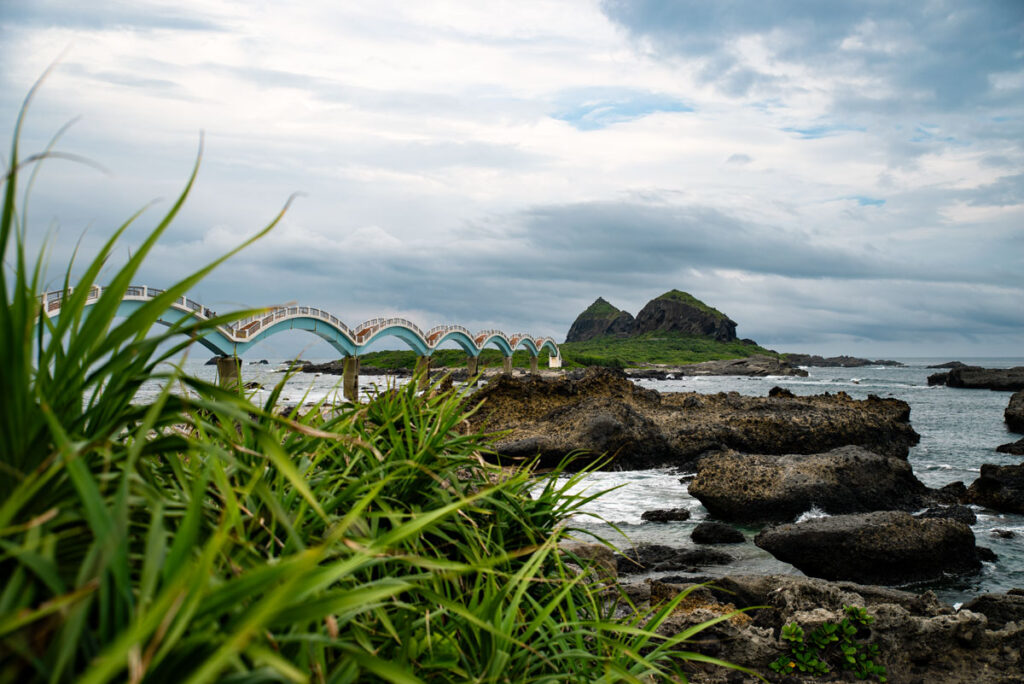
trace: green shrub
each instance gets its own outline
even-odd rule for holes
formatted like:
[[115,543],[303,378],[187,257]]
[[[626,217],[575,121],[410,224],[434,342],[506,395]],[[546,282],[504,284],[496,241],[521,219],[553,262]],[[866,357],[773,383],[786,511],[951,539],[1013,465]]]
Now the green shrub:
[[[613,619],[606,586],[593,573],[571,571],[557,544],[571,532],[565,521],[587,500],[568,492],[579,480],[498,470],[484,463],[489,437],[464,433],[463,396],[433,392],[418,396],[415,383],[382,393],[366,405],[280,414],[278,385],[263,406],[167,365],[212,327],[253,313],[239,312],[210,321],[188,320],[160,333],[153,326],[166,307],[224,259],[217,259],[121,320],[117,307],[146,256],[184,203],[196,170],[177,201],[93,303],[86,298],[128,224],[121,226],[75,282],[66,274],[59,318],[41,317],[42,258],[30,263],[25,254],[25,217],[16,211],[20,118],[3,187],[0,252],[6,273],[0,280],[0,594],[0,682],[274,682],[567,681],[590,682],[679,680],[686,660],[718,661],[684,650],[695,629],[667,638],[654,633],[676,604],[624,620]],[[163,380],[163,391],[147,405],[136,398],[143,381]]]
[[874,619],[864,608],[853,606],[844,606],[845,617],[839,623],[825,622],[808,634],[796,623],[785,625],[781,632],[781,638],[790,643],[790,650],[769,665],[773,671],[794,675],[798,673],[822,676],[831,673],[833,668],[852,671],[858,679],[877,678],[881,682],[886,682],[886,668],[878,663],[878,647],[874,644],[861,642],[859,638],[865,635]]

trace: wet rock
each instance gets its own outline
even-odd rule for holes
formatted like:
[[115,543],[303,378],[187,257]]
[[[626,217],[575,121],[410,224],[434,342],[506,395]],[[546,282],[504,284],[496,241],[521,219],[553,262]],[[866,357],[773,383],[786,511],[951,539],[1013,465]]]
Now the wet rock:
[[992,536],[997,538],[1008,539],[1014,538],[1016,536],[1014,531],[1006,529],[997,528],[992,530],[991,533]]
[[1024,464],[1003,466],[990,464],[982,464],[980,477],[973,482],[968,489],[966,497],[968,502],[1003,512],[1018,513],[1024,513]]
[[724,523],[709,521],[699,523],[691,534],[691,538],[695,543],[711,545],[714,544],[727,544],[744,543],[746,539],[742,532]]
[[962,610],[972,611],[983,614],[988,618],[988,628],[993,629],[1001,629],[1011,622],[1020,622],[1024,625],[1024,595],[1004,594],[983,594],[969,601],[962,606]]
[[1013,455],[1024,455],[1024,437],[1016,442],[1000,445],[996,449],[997,452],[1006,453]]
[[957,361],[952,361],[941,364],[930,365],[925,368],[932,369],[948,369],[961,368],[967,366],[963,362]]
[[955,520],[963,523],[967,525],[973,525],[977,523],[977,516],[971,508],[961,505],[948,506],[932,507],[921,513],[916,517],[925,518],[942,518]]
[[892,360],[872,360],[844,355],[826,358],[819,355],[814,355],[789,353],[784,355],[786,359],[795,365],[813,367],[842,367],[849,368],[854,367],[877,366],[901,367],[905,364]]
[[485,403],[468,421],[475,430],[510,431],[495,444],[501,457],[531,459],[539,455],[541,468],[558,465],[569,453],[587,452],[570,468],[578,468],[606,454],[613,459],[606,468],[637,469],[668,465],[685,466],[707,450],[725,447],[753,453],[817,453],[848,444],[860,445],[877,453],[904,458],[919,437],[909,424],[909,405],[899,400],[874,397],[857,401],[842,393],[805,397],[744,397],[736,393],[704,395],[693,393],[661,393],[635,386],[620,370],[592,368],[582,373],[555,378],[499,376],[467,400],[467,404]]
[[1017,391],[1024,390],[1024,366],[1009,368],[988,369],[975,366],[963,366],[949,371],[946,384],[951,387],[977,389],[986,389],[1004,391]]
[[876,454],[861,447],[847,446],[823,453],[803,455],[791,454],[783,455],[745,454],[732,451],[702,458],[696,463],[697,475],[689,486],[689,493],[700,501],[714,517],[732,521],[755,522],[792,520],[815,506],[830,514],[853,513],[880,510],[915,510],[923,504],[928,489],[914,476],[908,461]]
[[937,503],[945,505],[952,505],[965,500],[967,489],[966,483],[959,481],[955,481],[937,490],[932,490],[930,494],[932,499]]
[[780,560],[790,563],[808,575],[826,579],[878,584],[896,584],[941,578],[945,574],[975,572],[981,568],[973,533],[966,524],[947,519],[916,518],[905,512],[886,511],[815,519],[800,523],[779,525],[767,528],[757,535],[754,542]]
[[684,508],[675,508],[673,509],[657,509],[645,512],[641,515],[641,519],[646,521],[663,523],[667,522],[682,521],[688,520],[691,514],[689,510]]
[[948,372],[933,373],[927,377],[927,386],[941,386],[946,384],[950,373]]
[[624,552],[617,559],[617,569],[620,574],[632,574],[656,571],[655,572],[688,570],[694,566],[723,565],[732,562],[732,556],[720,551],[709,549],[686,549],[653,544],[641,544]]
[[788,376],[806,377],[808,372],[779,358],[762,355],[755,355],[741,359],[719,360],[691,364],[674,369],[674,373],[677,377],[730,375],[751,377]]
[[1024,433],[1024,390],[1014,393],[1011,397],[1007,407],[1004,411],[1004,418],[1009,430],[1019,433]]

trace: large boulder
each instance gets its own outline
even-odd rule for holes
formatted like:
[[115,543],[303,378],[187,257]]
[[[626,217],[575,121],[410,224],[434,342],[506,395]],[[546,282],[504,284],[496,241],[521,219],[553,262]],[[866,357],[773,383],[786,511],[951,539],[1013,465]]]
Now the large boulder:
[[682,333],[687,335],[704,336],[727,342],[736,339],[736,323],[719,311],[709,306],[687,293],[676,290],[672,290],[648,302],[637,315],[634,326],[634,335],[657,331]]
[[692,532],[690,537],[695,543],[708,545],[719,544],[729,544],[744,543],[746,539],[743,533],[739,530],[731,526],[724,523],[712,521],[705,521],[698,524]]
[[977,389],[987,389],[1003,391],[1017,391],[1024,390],[1024,366],[1009,368],[988,369],[975,366],[963,366],[950,370],[946,379],[946,384],[951,387]]
[[1004,411],[1004,419],[1009,430],[1018,433],[1024,433],[1024,389],[1014,393],[1011,397],[1007,407]]
[[654,544],[640,544],[617,556],[617,569],[619,574],[634,574],[638,573],[688,570],[700,566],[729,564],[734,558],[728,554],[717,550],[700,548],[694,549],[680,548]]
[[982,464],[979,476],[968,488],[966,496],[967,502],[1005,512],[1024,514],[1024,463],[1017,465],[1006,465]]
[[981,568],[973,533],[968,525],[949,519],[916,518],[905,512],[885,511],[870,513],[835,516],[765,528],[755,539],[755,543],[780,560],[790,563],[808,575],[831,580],[845,580],[874,584],[895,584],[938,579],[949,573],[975,572]]
[[1006,453],[1014,455],[1024,455],[1024,438],[1010,443],[997,446],[996,451],[1002,453]]
[[588,452],[573,468],[605,454],[613,458],[608,468],[628,469],[687,465],[707,450],[729,448],[758,454],[815,453],[854,443],[881,454],[903,458],[920,438],[909,424],[909,405],[896,399],[854,400],[844,393],[807,396],[744,397],[736,393],[705,395],[694,393],[661,393],[636,386],[621,371],[593,368],[585,372],[550,379],[532,375],[520,377],[501,376],[467,399],[467,405],[483,404],[468,420],[472,428],[507,432],[495,443],[499,456],[531,459],[540,454],[542,468],[556,465],[571,453]]
[[845,446],[824,453],[804,455],[791,454],[783,455],[745,454],[732,451],[709,455],[697,461],[697,474],[689,486],[689,493],[698,499],[713,516],[724,520],[744,522],[789,521],[814,507],[831,514],[866,512],[880,510],[915,510],[924,503],[927,489],[914,475],[908,462],[902,459],[877,454],[857,446]]
[[757,354],[749,357],[737,359],[717,360],[691,364],[674,369],[674,374],[678,377],[731,375],[753,377],[780,376],[791,376],[808,377],[808,372],[778,357]]
[[571,326],[566,337],[566,342],[580,342],[611,335],[618,336],[627,336],[633,332],[634,322],[633,316],[627,312],[618,309],[600,297],[578,316]]

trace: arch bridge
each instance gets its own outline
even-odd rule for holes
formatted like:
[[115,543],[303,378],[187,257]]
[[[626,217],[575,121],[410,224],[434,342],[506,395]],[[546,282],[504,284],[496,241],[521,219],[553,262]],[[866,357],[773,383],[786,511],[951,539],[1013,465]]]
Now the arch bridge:
[[[354,401],[358,395],[359,356],[378,340],[388,337],[399,338],[417,354],[417,369],[428,369],[431,354],[444,343],[454,342],[466,352],[470,376],[477,373],[479,356],[487,346],[494,346],[502,353],[505,372],[511,372],[512,354],[522,348],[530,354],[531,372],[536,372],[540,353],[547,350],[551,369],[563,365],[559,347],[551,337],[537,337],[521,332],[510,335],[494,328],[474,333],[461,325],[439,325],[424,332],[414,323],[404,318],[388,317],[373,318],[351,328],[328,311],[314,307],[296,305],[271,308],[262,313],[217,328],[197,341],[219,356],[229,358],[218,364],[221,381],[238,382],[238,364],[236,360],[264,339],[286,330],[304,330],[324,339],[345,358],[344,395]],[[206,320],[216,316],[215,312],[183,296],[171,303],[160,322],[166,325],[174,325],[187,318]],[[144,303],[163,293],[162,289],[138,285],[127,288],[117,311],[127,316]],[[39,295],[45,316],[59,317],[65,290],[57,290]],[[104,288],[93,285],[85,305],[96,303]]]

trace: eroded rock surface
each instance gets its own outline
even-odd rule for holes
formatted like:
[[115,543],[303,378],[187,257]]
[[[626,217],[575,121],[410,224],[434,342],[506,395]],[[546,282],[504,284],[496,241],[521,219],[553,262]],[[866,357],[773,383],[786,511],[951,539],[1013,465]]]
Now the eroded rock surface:
[[848,446],[817,454],[791,454],[781,455],[747,454],[732,451],[708,455],[697,462],[697,475],[689,485],[689,493],[698,499],[713,516],[724,520],[745,522],[790,521],[814,506],[829,514],[855,513],[882,510],[915,510],[924,504],[928,490],[914,475],[908,461],[890,456],[883,456],[858,446]]
[[906,458],[909,448],[920,439],[909,423],[909,405],[899,400],[873,397],[856,401],[844,393],[809,396],[744,397],[738,394],[661,393],[636,386],[621,371],[595,368],[553,379],[534,376],[515,377],[503,376],[491,381],[468,401],[484,403],[470,421],[472,428],[511,432],[499,439],[495,446],[502,457],[529,459],[539,455],[541,467],[556,465],[572,452],[587,452],[590,456],[577,460],[577,467],[606,453],[613,458],[608,468],[635,469],[688,464],[705,451],[726,448],[761,454],[817,453],[848,445],[857,445],[883,455]]
[[842,515],[768,527],[757,535],[754,542],[780,560],[790,563],[808,575],[833,580],[845,580],[875,584],[902,584],[910,582],[937,579],[949,573],[956,574],[974,572],[981,568],[973,532],[967,525],[951,519],[917,518],[903,512],[886,511],[863,514]]
[[[659,631],[668,636],[736,609],[765,606],[733,617],[693,636],[693,650],[753,669],[771,682],[821,683],[851,681],[838,670],[824,677],[781,677],[768,668],[769,663],[788,651],[788,644],[778,637],[784,625],[796,622],[808,632],[824,622],[841,622],[846,604],[865,608],[873,619],[868,632],[857,636],[860,642],[877,644],[880,663],[886,667],[888,681],[903,684],[934,684],[1020,683],[1024,669],[1024,628],[1018,598],[1013,593],[981,597],[957,610],[937,599],[933,593],[916,594],[882,587],[783,575],[733,575],[717,579],[711,587],[694,588]],[[758,681],[723,668],[693,663],[689,679],[693,683],[716,684]],[[668,600],[690,585],[651,582],[650,601],[654,603]]]
[[1024,465],[1004,465],[982,464],[980,471],[980,477],[971,484],[967,491],[966,498],[968,502],[1005,512],[1024,514]]
[[946,384],[951,387],[975,389],[986,389],[1004,391],[1017,391],[1024,390],[1024,366],[1005,368],[990,369],[974,366],[962,366],[949,371],[946,380]]
[[1004,418],[1009,430],[1019,433],[1024,433],[1024,389],[1013,394],[1010,399],[1007,407],[1004,411]]

